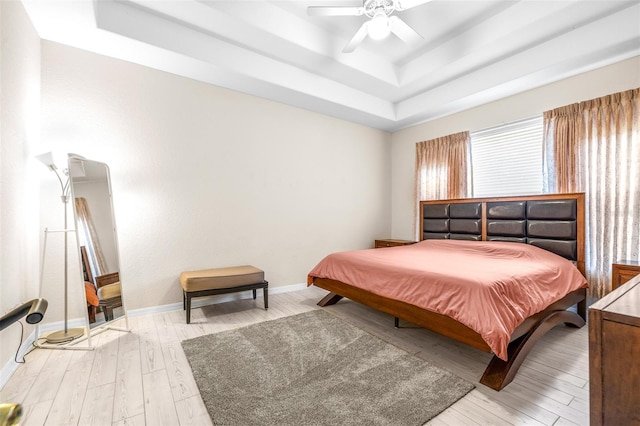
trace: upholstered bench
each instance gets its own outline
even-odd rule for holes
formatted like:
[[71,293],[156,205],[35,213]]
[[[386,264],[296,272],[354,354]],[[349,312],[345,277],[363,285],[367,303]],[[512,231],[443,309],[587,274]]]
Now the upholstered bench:
[[256,290],[262,287],[263,291],[265,309],[268,309],[268,282],[264,280],[264,272],[258,268],[248,265],[230,267],[191,271],[182,272],[180,276],[180,282],[183,289],[183,309],[186,310],[186,323],[190,324],[191,298],[198,297],[230,293],[251,290],[253,291],[253,298],[256,299]]

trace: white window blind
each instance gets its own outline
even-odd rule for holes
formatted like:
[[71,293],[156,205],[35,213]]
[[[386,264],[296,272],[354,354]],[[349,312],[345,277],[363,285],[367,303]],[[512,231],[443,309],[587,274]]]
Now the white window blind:
[[543,127],[543,119],[543,115],[470,133],[471,141],[473,188],[473,197],[484,197],[537,194],[542,193],[543,186],[542,151]]

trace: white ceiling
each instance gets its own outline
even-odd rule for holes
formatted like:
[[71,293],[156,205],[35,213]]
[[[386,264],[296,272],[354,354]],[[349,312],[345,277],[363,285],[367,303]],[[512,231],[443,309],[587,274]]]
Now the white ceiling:
[[174,0],[23,0],[28,12],[42,38],[126,60],[195,79],[385,130],[392,131],[476,106],[635,56],[640,55],[640,0],[435,0],[396,14],[425,38],[419,45],[410,48],[394,36],[378,42],[368,39],[351,54],[340,52],[367,17],[308,17],[305,8],[310,5],[362,5],[361,1],[327,0],[318,1]]

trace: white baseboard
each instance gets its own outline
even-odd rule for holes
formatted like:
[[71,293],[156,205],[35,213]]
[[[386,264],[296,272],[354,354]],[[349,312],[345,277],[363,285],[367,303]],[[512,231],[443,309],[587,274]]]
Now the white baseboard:
[[[21,346],[18,355],[18,359],[21,359],[26,352],[31,348],[37,337],[46,333],[59,330],[64,328],[64,321],[59,321],[36,326],[36,330],[31,333]],[[232,301],[252,298],[252,293],[246,292],[242,292],[194,299],[192,303],[192,308],[195,308]],[[128,317],[134,317],[164,312],[183,309],[182,303],[174,303],[170,304],[131,310],[127,310]],[[2,389],[19,366],[12,358],[4,365],[0,371],[0,389]],[[285,293],[302,290],[307,287],[307,283],[302,283],[270,288],[268,293],[273,294]],[[69,319],[67,324],[69,328],[82,328],[86,326],[86,320],[83,318]],[[257,292],[258,297],[262,297],[262,291]]]
[[[192,308],[194,308],[233,301],[252,298],[252,293],[246,292],[234,293],[208,297],[204,297],[192,300]],[[183,304],[181,302],[170,304],[131,310],[127,310],[128,317],[135,317],[183,309]],[[273,294],[285,293],[302,290],[307,287],[307,283],[302,283],[284,286],[269,288],[268,293]],[[262,291],[258,291],[257,296],[262,298]]]

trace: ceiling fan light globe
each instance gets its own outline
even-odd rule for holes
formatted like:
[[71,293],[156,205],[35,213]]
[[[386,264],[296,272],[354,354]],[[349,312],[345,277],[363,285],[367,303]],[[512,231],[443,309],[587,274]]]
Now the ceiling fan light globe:
[[390,33],[389,23],[387,15],[383,13],[379,13],[374,16],[369,23],[368,28],[368,33],[369,37],[375,40],[381,40],[387,37]]

